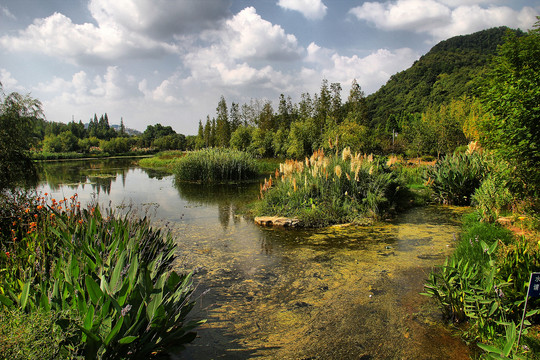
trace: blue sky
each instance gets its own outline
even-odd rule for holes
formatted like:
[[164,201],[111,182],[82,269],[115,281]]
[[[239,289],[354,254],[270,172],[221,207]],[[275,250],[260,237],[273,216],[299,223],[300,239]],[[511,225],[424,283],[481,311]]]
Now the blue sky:
[[394,74],[405,69],[438,42],[448,38],[502,25],[526,30],[531,28],[540,12],[540,0],[400,0],[378,1],[331,0],[69,0],[1,0],[0,6],[0,78],[5,92],[29,93],[42,101],[47,120],[67,123],[73,119],[86,122],[95,114],[108,113],[111,124],[118,124],[122,117],[127,127],[143,130],[150,124],[170,125],[179,133],[195,135],[199,121],[214,116],[221,94],[230,102],[245,103],[253,99],[269,99],[277,109],[277,99],[282,92],[297,101],[302,92],[318,92],[322,79],[341,83],[345,99],[354,78],[367,94],[374,92]]

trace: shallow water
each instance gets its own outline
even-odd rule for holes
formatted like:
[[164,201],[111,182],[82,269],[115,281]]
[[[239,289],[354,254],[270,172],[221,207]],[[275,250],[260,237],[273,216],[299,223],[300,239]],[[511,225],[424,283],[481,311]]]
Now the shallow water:
[[51,193],[55,198],[68,197],[76,192],[83,203],[95,198],[102,204],[124,209],[128,207],[152,216],[155,226],[167,226],[178,240],[178,270],[195,272],[197,304],[190,317],[208,319],[207,323],[198,329],[198,338],[177,357],[189,359],[242,359],[255,357],[278,359],[468,359],[468,348],[442,326],[438,312],[428,298],[418,295],[429,270],[451,252],[462,210],[445,207],[427,207],[410,210],[394,221],[367,227],[332,227],[314,230],[292,230],[261,228],[236,213],[237,209],[257,196],[258,184],[235,186],[204,187],[190,184],[175,185],[171,176],[138,168],[132,160],[110,160],[49,163],[44,165],[39,190]]

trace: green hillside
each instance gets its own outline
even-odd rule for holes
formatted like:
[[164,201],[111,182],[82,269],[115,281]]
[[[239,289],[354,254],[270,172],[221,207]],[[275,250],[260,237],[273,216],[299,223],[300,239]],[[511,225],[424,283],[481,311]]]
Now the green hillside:
[[506,27],[499,27],[478,32],[474,34],[454,37],[439,43],[417,61],[408,69],[393,75],[388,82],[373,94],[367,97],[369,117],[373,126],[384,124],[391,115],[396,116],[403,113],[420,113],[430,104],[438,105],[460,97],[465,94],[473,94],[477,86],[476,77],[485,71],[497,49],[504,41],[505,34],[510,31],[523,35],[524,33],[519,30],[512,30]]

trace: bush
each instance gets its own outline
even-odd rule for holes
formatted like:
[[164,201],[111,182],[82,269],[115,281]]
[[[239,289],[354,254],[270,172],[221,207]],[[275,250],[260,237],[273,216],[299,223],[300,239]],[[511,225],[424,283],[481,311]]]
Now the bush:
[[99,208],[81,209],[75,195],[71,199],[51,200],[41,197],[25,201],[21,199],[8,202],[10,227],[9,235],[1,237],[0,267],[3,271],[0,287],[0,304],[5,309],[19,309],[30,314],[40,311],[74,315],[57,322],[64,332],[76,325],[77,332],[64,347],[80,349],[78,354],[90,359],[98,358],[111,359],[130,357],[148,358],[152,354],[167,351],[172,347],[180,347],[194,338],[195,334],[189,331],[200,322],[183,323],[193,304],[190,299],[192,291],[190,274],[179,274],[171,270],[175,259],[176,245],[171,236],[151,228],[147,219],[139,219],[128,215],[118,216],[109,210],[103,217]]
[[436,163],[434,167],[428,169],[426,182],[431,189],[434,200],[440,203],[450,205],[469,205],[473,194],[480,185],[487,173],[487,164],[483,155],[477,152],[471,153],[463,153],[445,156],[444,158]]
[[345,149],[341,157],[337,156],[326,157],[321,149],[304,162],[289,160],[284,163],[280,164],[280,171],[276,171],[276,181],[271,178],[261,185],[260,197],[261,201],[256,205],[255,213],[259,215],[275,215],[299,218],[305,226],[322,226],[327,224],[357,221],[364,221],[368,218],[380,218],[394,207],[399,196],[404,191],[398,178],[381,159],[359,154],[352,156],[349,149]]
[[508,187],[508,182],[502,179],[495,174],[489,174],[482,182],[479,188],[475,192],[472,197],[472,203],[476,208],[480,217],[481,221],[488,222],[492,222],[498,219],[501,214],[509,209],[514,199]]
[[177,180],[182,181],[209,183],[221,183],[242,181],[258,177],[258,170],[256,161],[246,152],[228,149],[209,148],[188,153],[175,164],[173,171]]

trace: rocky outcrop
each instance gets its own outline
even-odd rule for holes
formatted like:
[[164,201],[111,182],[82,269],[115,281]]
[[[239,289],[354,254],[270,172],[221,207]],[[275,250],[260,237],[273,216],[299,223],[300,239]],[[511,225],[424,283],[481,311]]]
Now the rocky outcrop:
[[255,219],[255,223],[262,226],[267,226],[288,227],[295,227],[299,225],[299,220],[294,218],[290,218],[273,216],[264,216],[262,217],[256,217]]

